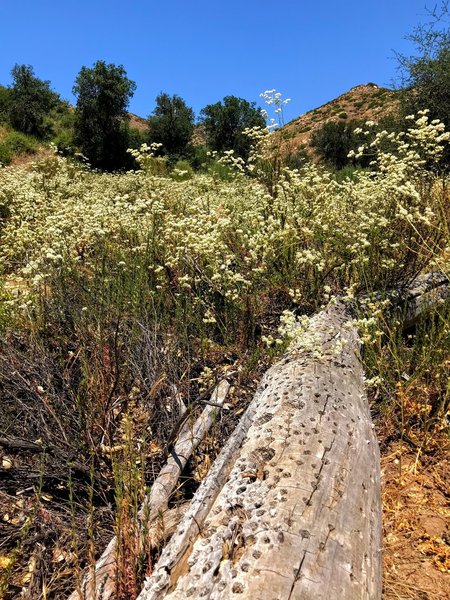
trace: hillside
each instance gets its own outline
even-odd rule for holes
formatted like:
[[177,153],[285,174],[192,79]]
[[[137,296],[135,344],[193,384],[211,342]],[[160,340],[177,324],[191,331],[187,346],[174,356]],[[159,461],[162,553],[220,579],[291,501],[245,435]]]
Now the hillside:
[[371,120],[376,121],[391,114],[395,114],[399,106],[398,92],[381,87],[371,83],[354,86],[347,92],[321,106],[309,111],[288,123],[280,129],[283,140],[287,141],[291,152],[302,149],[314,157],[314,152],[310,145],[312,134],[323,126],[327,121],[351,120],[364,121]]
[[130,128],[135,129],[139,131],[144,133],[147,131],[148,127],[147,119],[144,118],[137,115],[133,113],[128,113],[129,119],[129,124]]
[[[326,122],[332,120],[364,121],[371,120],[377,121],[385,117],[396,113],[399,106],[398,92],[377,85],[373,83],[369,83],[353,87],[347,92],[314,109],[307,112],[292,120],[280,129],[281,134],[284,140],[289,140],[289,147],[293,150],[301,148],[313,154],[313,150],[310,146],[311,135]],[[144,133],[148,126],[146,119],[135,114],[129,113],[129,126]],[[193,141],[194,145],[206,144],[205,135],[200,124],[196,124]]]

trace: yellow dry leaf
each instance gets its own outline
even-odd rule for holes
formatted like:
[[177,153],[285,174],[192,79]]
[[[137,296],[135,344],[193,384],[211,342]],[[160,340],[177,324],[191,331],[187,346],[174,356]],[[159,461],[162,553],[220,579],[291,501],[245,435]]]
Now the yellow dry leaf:
[[152,453],[156,453],[161,452],[161,447],[156,443],[155,442],[151,441],[149,445],[149,452]]
[[57,547],[55,547],[53,551],[53,562],[57,562],[55,563],[61,562],[65,560],[65,554],[62,550]]

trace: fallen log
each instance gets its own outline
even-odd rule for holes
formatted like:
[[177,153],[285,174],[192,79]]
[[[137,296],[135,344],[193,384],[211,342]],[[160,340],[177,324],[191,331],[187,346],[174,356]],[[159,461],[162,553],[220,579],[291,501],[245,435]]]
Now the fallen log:
[[450,289],[448,276],[441,272],[433,272],[418,277],[414,282],[412,286],[403,293],[399,292],[398,297],[399,306],[404,329],[411,327],[416,323],[418,319],[438,305],[444,302],[450,298]]
[[311,319],[308,330],[280,361],[268,371],[246,413],[198,490],[177,529],[162,553],[138,600],[199,598],[220,599],[238,597],[255,600],[322,600],[378,600],[381,596],[381,519],[379,450],[369,413],[359,352],[359,339],[346,304],[339,301]]
[[[243,598],[280,600],[289,599],[378,600],[381,596],[381,508],[379,496],[379,453],[369,414],[359,353],[359,338],[352,325],[348,306],[339,301],[314,317],[306,334],[265,376],[252,402],[191,502],[175,533],[163,551],[138,600],[154,600],[164,598],[228,598],[240,593]],[[422,313],[450,296],[448,278],[440,272],[417,278],[412,288],[392,291],[391,302],[406,328],[412,325]],[[105,587],[80,597],[106,600]],[[140,513],[151,512],[150,535],[155,527],[155,514],[147,505]],[[165,498],[166,484],[155,485],[155,500],[160,493]],[[111,558],[115,551],[112,545],[105,554]],[[78,600],[81,595],[72,595],[70,600]]]
[[[140,526],[142,542],[146,547],[150,544],[156,544],[159,538],[171,530],[174,520],[180,517],[180,511],[174,510],[168,511],[169,500],[177,484],[179,478],[190,457],[211,427],[218,409],[223,405],[230,386],[227,381],[223,379],[215,388],[211,397],[211,403],[206,405],[200,416],[194,423],[187,417],[182,425],[166,463],[161,470],[139,512]],[[113,537],[92,571],[87,574],[79,588],[72,593],[68,600],[107,600],[114,597],[115,593],[117,538]]]
[[417,276],[409,286],[401,285],[382,293],[378,293],[369,296],[367,295],[358,297],[358,303],[370,318],[371,312],[366,308],[367,304],[370,307],[373,300],[378,301],[388,300],[390,304],[390,309],[388,313],[390,319],[398,319],[401,323],[403,331],[414,326],[420,318],[426,315],[448,300],[450,297],[450,283],[449,276],[441,271],[437,271]]

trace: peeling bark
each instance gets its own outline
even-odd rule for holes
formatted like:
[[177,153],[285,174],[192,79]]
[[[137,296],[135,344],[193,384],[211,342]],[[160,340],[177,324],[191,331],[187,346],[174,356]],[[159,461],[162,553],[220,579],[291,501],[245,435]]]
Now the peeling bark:
[[381,596],[381,517],[379,452],[366,398],[357,331],[348,324],[350,317],[345,303],[330,306],[312,319],[308,331],[266,375],[246,413],[201,485],[182,521],[161,556],[137,600],[201,598],[218,599],[239,597],[255,600],[322,600],[378,600]]

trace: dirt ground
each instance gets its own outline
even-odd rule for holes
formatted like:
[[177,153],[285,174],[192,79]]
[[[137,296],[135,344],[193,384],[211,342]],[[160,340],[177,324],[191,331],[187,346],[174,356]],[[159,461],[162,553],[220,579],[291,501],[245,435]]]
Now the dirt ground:
[[450,525],[449,444],[448,437],[442,436],[432,453],[423,454],[417,449],[412,449],[410,445],[397,441],[388,445],[381,454],[384,539],[384,600],[437,600],[450,598]]

